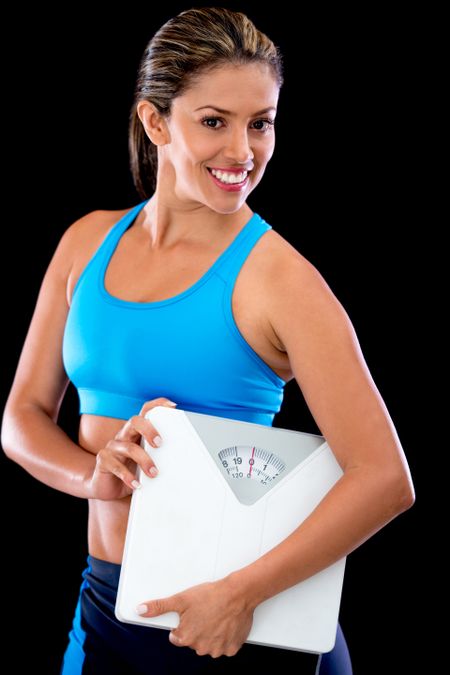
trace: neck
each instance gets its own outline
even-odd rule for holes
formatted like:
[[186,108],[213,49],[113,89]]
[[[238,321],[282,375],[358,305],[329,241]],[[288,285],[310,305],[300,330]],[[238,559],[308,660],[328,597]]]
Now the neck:
[[142,210],[138,217],[139,224],[148,234],[151,248],[155,250],[169,250],[181,241],[200,245],[227,238],[229,231],[238,232],[254,214],[245,202],[238,211],[230,214],[221,214],[199,202],[191,201],[182,202],[172,196],[168,198],[156,190],[152,197]]

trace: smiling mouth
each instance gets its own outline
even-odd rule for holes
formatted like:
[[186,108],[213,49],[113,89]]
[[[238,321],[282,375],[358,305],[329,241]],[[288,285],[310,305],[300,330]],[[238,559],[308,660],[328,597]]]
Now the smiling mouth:
[[209,167],[206,167],[209,172],[218,180],[224,184],[229,185],[237,185],[245,182],[251,170],[243,170],[239,172],[224,171],[213,169]]

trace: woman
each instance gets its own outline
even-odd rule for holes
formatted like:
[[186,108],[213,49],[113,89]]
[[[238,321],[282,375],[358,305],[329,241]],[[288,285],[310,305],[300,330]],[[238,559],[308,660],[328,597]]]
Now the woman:
[[[59,490],[89,500],[88,562],[61,672],[65,675],[79,673],[223,673],[242,666],[289,668],[292,672],[351,673],[350,657],[340,626],[333,651],[321,656],[246,644],[257,604],[332,564],[353,550],[414,502],[414,492],[404,454],[391,419],[367,369],[348,315],[316,269],[247,205],[247,198],[261,180],[275,147],[274,120],[283,79],[280,51],[242,14],[214,7],[184,11],[163,25],[148,44],[141,62],[130,124],[131,169],[142,202],[128,210],[90,212],[65,231],[46,273],[4,414],[1,439],[6,453],[39,480]],[[177,405],[183,409],[270,425],[282,402],[284,384],[295,377],[320,429],[334,451],[345,474],[305,522],[293,534],[255,562],[214,583],[197,586],[171,598],[144,598],[136,611],[150,617],[173,609],[180,613],[180,625],[172,631],[121,623],[113,616],[131,492],[140,487],[135,478],[137,465],[157,481],[157,466],[139,445],[143,435],[154,448],[162,443],[157,430],[143,415],[155,405]],[[70,440],[55,421],[69,380],[78,388],[81,414],[78,445]]]

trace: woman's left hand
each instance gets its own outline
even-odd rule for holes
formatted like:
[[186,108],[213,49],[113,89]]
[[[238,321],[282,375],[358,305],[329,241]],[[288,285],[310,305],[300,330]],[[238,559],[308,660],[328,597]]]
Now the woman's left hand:
[[178,626],[169,633],[169,640],[176,646],[187,646],[195,650],[198,655],[209,655],[216,658],[222,655],[234,656],[247,638],[252,626],[254,607],[250,604],[244,594],[226,577],[217,581],[199,584],[169,597],[148,601],[139,606],[139,615],[151,618],[174,610],[181,617]]

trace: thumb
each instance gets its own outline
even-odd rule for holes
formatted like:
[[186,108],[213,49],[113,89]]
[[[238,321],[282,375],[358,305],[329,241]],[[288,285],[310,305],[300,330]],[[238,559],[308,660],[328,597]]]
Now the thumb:
[[161,615],[171,611],[178,612],[180,605],[177,596],[171,596],[169,597],[160,599],[156,599],[137,605],[136,610],[137,614],[147,617],[152,617]]

